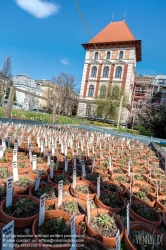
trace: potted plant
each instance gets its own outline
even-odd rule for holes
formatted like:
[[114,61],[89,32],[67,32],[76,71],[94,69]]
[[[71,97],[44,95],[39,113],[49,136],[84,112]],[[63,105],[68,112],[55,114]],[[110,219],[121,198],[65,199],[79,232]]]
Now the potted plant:
[[[155,200],[153,196],[149,194],[145,191],[139,188],[132,188],[132,199],[134,199],[140,201],[141,201],[152,207],[154,206],[155,202]],[[128,187],[127,191],[127,195],[129,199],[130,197],[130,191]]]
[[137,221],[141,221],[148,224],[155,226],[153,227],[158,227],[160,226],[162,222],[162,218],[160,214],[154,209],[146,204],[145,204],[141,202],[135,202],[133,201],[131,205],[130,212],[130,216],[132,220]]
[[[152,249],[152,246],[154,250],[164,250],[166,247],[166,241],[165,237],[163,237],[162,233],[156,228],[151,225],[141,222],[135,221],[130,223],[130,233],[128,236],[127,231],[125,228],[124,239],[127,250],[135,250],[140,249],[144,250],[148,249]],[[143,240],[137,240],[141,238],[148,239],[156,239],[156,237],[159,237],[161,240],[162,241],[158,244],[153,244],[153,246],[151,241],[149,245],[148,242],[148,241],[143,242]]]
[[21,174],[28,173],[31,169],[30,165],[25,162],[18,162],[17,166],[18,168],[18,173]]
[[113,212],[118,213],[125,208],[126,204],[125,200],[124,199],[124,198],[119,195],[115,193],[112,193],[108,191],[104,190],[105,191],[101,191],[100,197],[99,199],[96,195],[95,198],[95,202],[98,207],[102,208],[107,209]]
[[99,234],[102,239],[103,244],[108,247],[115,247],[116,245],[116,237],[115,237],[118,230],[119,228],[120,232],[120,240],[122,240],[123,235],[124,231],[124,227],[123,223],[119,217],[109,210],[105,209],[97,208],[99,209],[94,209],[90,211],[90,221],[88,224],[88,220],[87,216],[85,216],[85,220],[87,231],[88,236],[93,237],[94,237]]
[[1,185],[0,183],[0,202],[1,204],[2,200],[6,198],[6,183],[2,183]]
[[[36,218],[33,223],[32,228],[32,233],[38,243],[39,242],[46,244],[51,249],[57,249],[68,250],[70,245],[71,245],[71,228],[70,223],[71,215],[63,211],[57,210],[50,210],[45,212],[45,218],[42,224],[39,227],[39,217]],[[48,235],[48,237],[44,239],[43,235]],[[55,235],[59,235],[56,239]]]
[[63,190],[69,190],[70,184],[72,183],[72,179],[71,177],[66,175],[67,174],[61,173],[63,174],[59,174],[55,175],[51,180],[49,175],[48,178],[48,182],[56,186],[57,188],[58,186],[58,184],[60,180],[63,180]]
[[101,187],[103,190],[107,190],[111,192],[115,192],[120,194],[120,195],[124,197],[126,193],[126,188],[123,184],[116,182],[106,181],[101,183]]
[[91,186],[91,185],[88,181],[80,180],[81,181],[77,181],[76,186],[75,188],[72,187],[72,183],[70,186],[70,190],[73,196],[74,196],[83,200],[86,200],[88,193],[89,195],[89,199],[92,200],[93,200],[96,194],[96,193],[92,191]]
[[6,199],[3,201],[2,202],[0,206],[0,218],[3,223],[6,224],[13,220],[14,220],[14,223],[15,227],[26,227],[30,226],[38,214],[39,212],[39,200],[34,197],[26,195],[14,195],[13,198],[12,205],[8,207],[6,207]]
[[166,210],[166,196],[162,196],[162,195],[157,198],[159,199],[156,199],[156,207],[161,209],[162,212],[165,212]]
[[11,176],[12,176],[12,171],[9,170],[12,168],[5,167],[1,167],[0,170],[0,177],[4,183],[5,181],[6,183],[7,178]]
[[26,176],[28,177],[22,176],[20,176],[18,181],[14,182],[14,192],[17,194],[27,194],[31,186],[34,185],[35,181],[35,179],[31,176]]

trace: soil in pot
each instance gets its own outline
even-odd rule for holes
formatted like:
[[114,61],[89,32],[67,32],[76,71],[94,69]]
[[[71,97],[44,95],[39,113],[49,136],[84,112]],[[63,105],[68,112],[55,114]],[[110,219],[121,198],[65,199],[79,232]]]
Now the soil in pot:
[[122,186],[119,185],[121,184],[117,184],[109,182],[103,182],[102,184],[102,188],[108,190],[112,192],[123,192],[124,190]]
[[68,177],[64,174],[57,174],[59,175],[55,175],[52,179],[49,180],[52,182],[58,185],[59,181],[63,180],[63,185],[70,185],[71,183],[72,182],[68,179],[70,178],[66,178]]
[[85,212],[86,212],[84,207],[83,206],[83,205],[76,201],[73,201],[67,200],[63,202],[62,201],[62,205],[60,205],[58,209],[59,209],[72,215],[74,214],[76,215],[85,214]]
[[18,181],[14,182],[14,191],[19,194],[20,193],[28,193],[29,188],[35,184],[35,180],[34,179],[30,179],[26,177],[20,177]]
[[133,192],[133,195],[137,198],[143,201],[150,202],[152,201],[148,198],[148,197],[146,192],[142,191],[135,191],[137,192]]
[[83,176],[83,178],[90,181],[95,182],[97,182],[97,178],[100,176],[102,176],[100,173],[96,172],[92,173],[87,174],[84,178]]
[[144,204],[139,204],[138,206],[137,202],[135,205],[134,203],[131,207],[132,210],[138,215],[143,218],[152,222],[156,222],[158,221],[155,215],[155,214],[151,208]]
[[117,181],[121,183],[129,183],[129,178],[125,176],[127,175],[117,175],[119,174],[115,175],[117,174],[113,175],[112,179],[115,181]]
[[11,176],[12,176],[12,172],[10,171],[9,170],[7,167],[1,167],[0,170],[0,177],[2,180],[7,178]]
[[55,189],[52,187],[45,185],[41,187],[37,190],[33,192],[33,195],[38,198],[40,199],[41,196],[45,193],[46,193],[46,197],[47,201],[49,199],[55,199],[56,197]]
[[6,183],[3,184],[3,182],[0,186],[0,203],[5,197],[6,199]]
[[114,194],[110,193],[106,194],[101,194],[99,199],[103,204],[112,208],[123,208],[124,204],[119,200],[121,199],[117,199],[117,198]]
[[27,218],[37,214],[38,212],[39,214],[39,207],[34,200],[29,199],[25,199],[21,198],[16,202],[11,205],[12,206],[6,207],[5,206],[4,212],[10,216],[17,218]]
[[91,218],[89,225],[93,230],[99,234],[100,234],[106,237],[115,237],[117,232],[118,228],[115,221],[114,217],[113,217],[108,214],[98,214],[92,217]]
[[[38,227],[37,232],[38,238],[45,244],[50,244],[48,243],[52,241],[56,246],[57,248],[59,244],[60,245],[62,246],[64,244],[68,242],[66,241],[70,242],[71,238],[70,236],[71,234],[71,230],[70,221],[65,220],[63,217],[52,218],[48,217],[45,217],[45,219],[43,223]],[[44,235],[48,236],[50,236],[45,238],[43,237]],[[58,237],[57,238],[54,236],[58,235]],[[52,236],[54,237],[51,237]]]

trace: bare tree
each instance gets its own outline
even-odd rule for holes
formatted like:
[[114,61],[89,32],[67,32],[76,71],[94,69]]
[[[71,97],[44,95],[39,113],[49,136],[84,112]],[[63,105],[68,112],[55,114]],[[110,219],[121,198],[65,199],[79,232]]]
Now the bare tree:
[[12,76],[12,71],[11,62],[11,58],[9,55],[6,60],[4,62],[3,69],[2,67],[2,72],[6,77],[11,78]]

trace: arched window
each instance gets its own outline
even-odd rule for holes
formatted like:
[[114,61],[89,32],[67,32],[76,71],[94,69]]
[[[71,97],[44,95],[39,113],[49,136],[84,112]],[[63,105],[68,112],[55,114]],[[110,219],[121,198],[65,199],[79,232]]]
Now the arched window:
[[92,85],[89,86],[88,97],[93,97],[94,91],[94,86]]
[[104,66],[103,73],[103,77],[108,78],[109,71],[109,67],[107,65],[105,68]]
[[106,59],[110,59],[110,52],[108,50],[107,54]]
[[86,115],[89,116],[91,115],[91,105],[87,104],[86,111]]
[[119,55],[119,59],[123,59],[123,51],[120,51]]
[[106,94],[106,86],[101,86],[100,91],[100,98],[105,98]]
[[91,77],[96,77],[97,69],[97,68],[98,67],[94,66],[93,65],[91,73]]
[[122,67],[118,66],[116,69],[115,78],[121,78],[122,72]]
[[95,52],[95,54],[94,59],[98,59],[98,52]]

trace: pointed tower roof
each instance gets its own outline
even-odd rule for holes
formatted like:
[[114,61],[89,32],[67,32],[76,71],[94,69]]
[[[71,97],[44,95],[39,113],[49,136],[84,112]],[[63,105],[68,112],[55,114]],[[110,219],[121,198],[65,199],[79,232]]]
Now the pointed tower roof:
[[121,21],[117,22],[112,22],[109,24],[100,32],[92,39],[88,42],[90,43],[95,42],[95,43],[112,42],[128,41],[132,41],[135,40],[135,39],[131,31],[125,21]]
[[122,48],[122,47],[126,48],[135,47],[136,51],[136,58],[137,62],[141,61],[141,40],[136,40],[130,29],[125,21],[120,21],[116,22],[112,22],[109,24],[100,32],[92,39],[87,43],[81,45],[86,49],[103,49],[118,48]]

